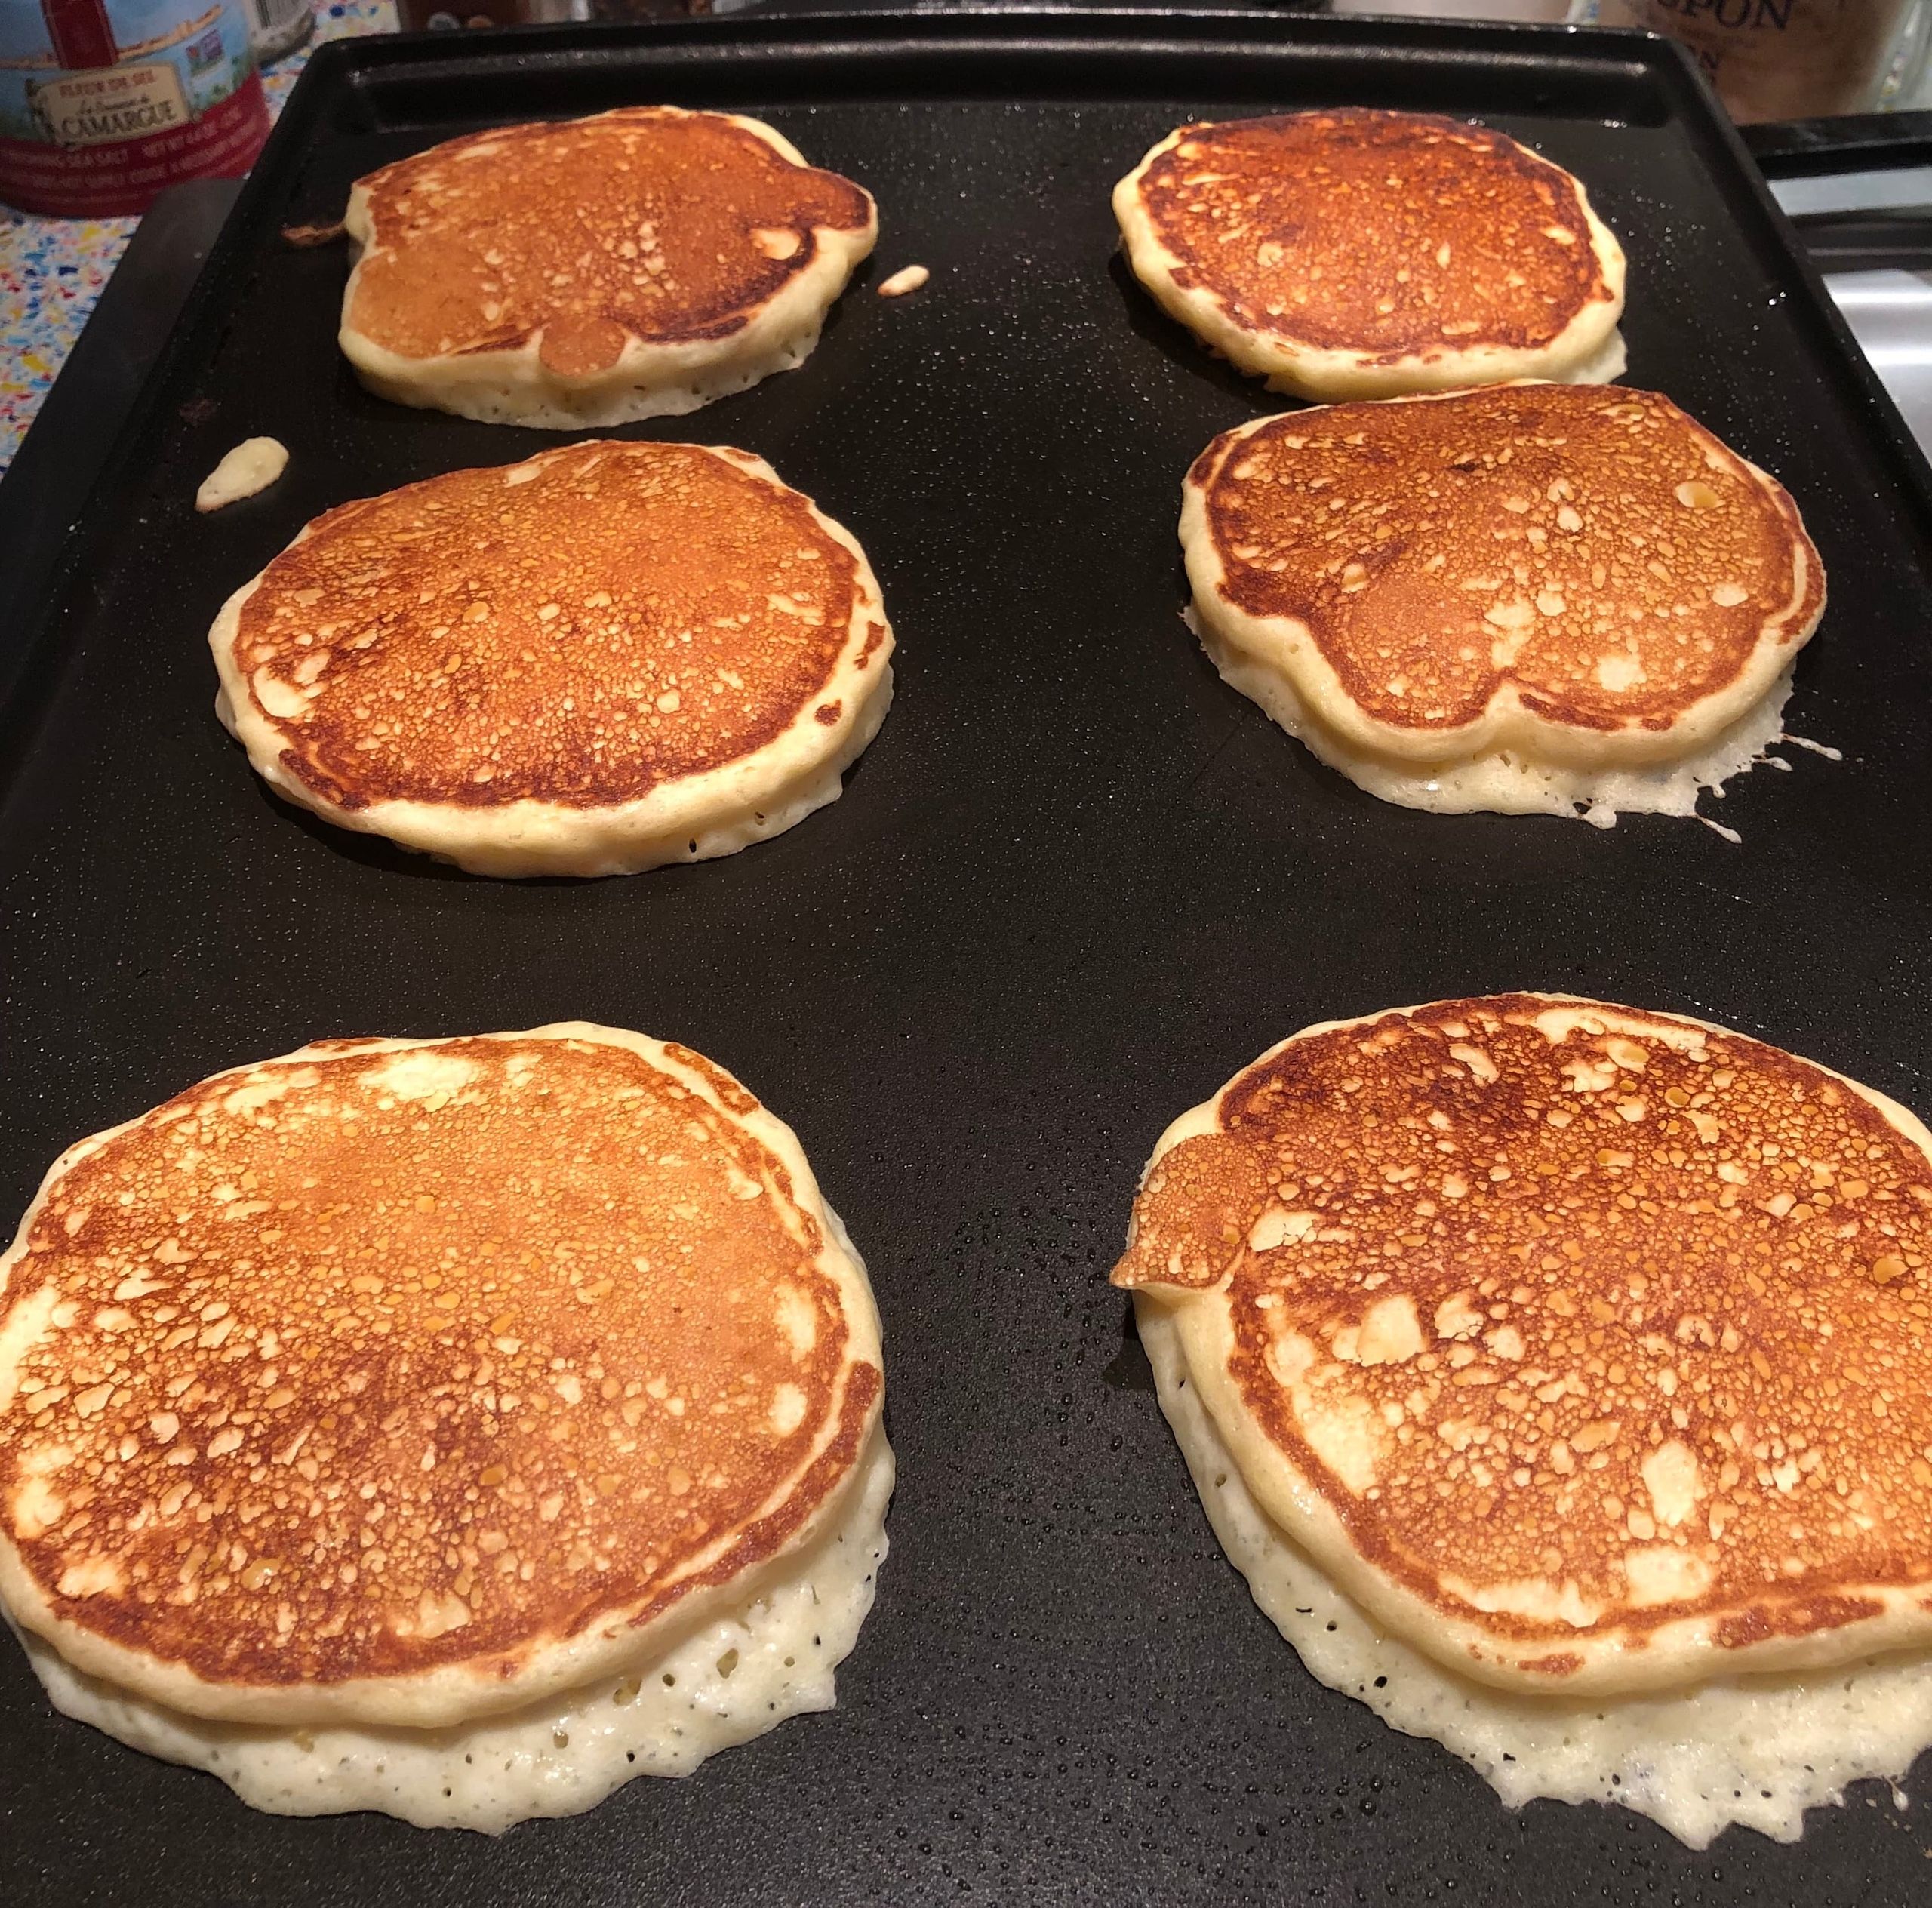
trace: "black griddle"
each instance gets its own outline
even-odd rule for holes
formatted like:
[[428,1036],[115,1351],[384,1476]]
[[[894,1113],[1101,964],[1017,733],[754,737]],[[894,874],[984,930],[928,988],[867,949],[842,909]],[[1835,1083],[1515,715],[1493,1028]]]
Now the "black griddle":
[[[884,1317],[900,1485],[879,1600],[827,1716],[795,1721],[677,1783],[637,1780],[590,1814],[487,1839],[364,1816],[298,1821],[252,1814],[213,1778],[162,1765],[52,1714],[17,1652],[0,1648],[0,1901],[42,1903],[1892,1903],[1932,1889],[1925,1779],[1903,1813],[1873,1784],[1786,1848],[1737,1830],[1700,1855],[1626,1811],[1540,1803],[1512,1815],[1472,1772],[1315,1682],[1252,1603],[1203,1520],[1108,1269],[1155,1136],[1274,1039],[1310,1021],[1464,992],[1539,986],[1703,1015],[1785,1045],[1931,1111],[1928,473],[1699,81],[1663,42],[1607,34],[1243,15],[1056,13],[827,17],[338,44],[321,49],[296,92],[66,552],[51,602],[11,611],[0,849],[4,1203],[19,1210],[60,1149],[211,1072],[329,1034],[449,1034],[584,1015],[689,1042],[736,1071],[795,1127],[870,1263]],[[884,237],[805,367],[698,414],[622,433],[735,442],[763,454],[865,541],[900,639],[899,703],[835,805],[738,857],[623,880],[511,884],[472,878],[309,820],[269,795],[216,724],[205,632],[222,599],[328,506],[457,466],[514,460],[557,439],[388,406],[360,390],[333,343],[343,256],[283,246],[281,224],[334,218],[361,172],[487,123],[658,100],[753,111],[879,196]],[[1832,600],[1787,719],[1845,756],[1758,769],[1709,808],[1743,845],[1686,820],[1426,817],[1378,803],[1326,771],[1216,677],[1184,628],[1174,525],[1181,473],[1213,433],[1284,402],[1225,369],[1156,312],[1115,259],[1111,183],[1178,121],[1345,101],[1479,115],[1579,173],[1632,257],[1629,382],[1663,389],[1796,494],[1831,573]],[[277,487],[205,521],[193,487],[235,441],[265,432],[294,453]],[[916,297],[882,302],[870,285],[914,260],[934,275]]]

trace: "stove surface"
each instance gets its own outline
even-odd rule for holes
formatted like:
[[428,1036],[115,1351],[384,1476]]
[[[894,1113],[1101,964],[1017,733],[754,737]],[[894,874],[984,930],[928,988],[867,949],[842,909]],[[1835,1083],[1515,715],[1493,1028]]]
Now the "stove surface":
[[[1825,282],[1865,352],[1923,448],[1932,457],[1932,236],[1929,236],[1927,263],[1921,268],[1827,272]],[[1795,216],[1910,207],[1932,207],[1932,166],[1911,166],[1887,170],[1773,181],[1770,189],[1786,211]]]

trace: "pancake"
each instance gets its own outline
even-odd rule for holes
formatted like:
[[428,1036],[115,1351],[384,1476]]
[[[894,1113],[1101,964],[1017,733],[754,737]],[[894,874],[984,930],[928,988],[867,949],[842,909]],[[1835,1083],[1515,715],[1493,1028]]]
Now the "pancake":
[[875,1311],[863,1268],[820,1197],[795,1137],[729,1076],[688,1049],[580,1023],[438,1042],[337,1041],[214,1076],[147,1115],[72,1147],[50,1172],[0,1272],[0,1597],[59,1701],[144,1747],[214,1767],[259,1805],[309,1812],[355,1806],[485,1826],[586,1805],[643,1765],[682,1771],[712,1747],[831,1700],[830,1670],[869,1605],[890,1484]]
[[1132,1288],[1163,1396],[1216,1525],[1266,1609],[1324,1679],[1471,1757],[1512,1802],[1537,1793],[1624,1800],[1699,1842],[1735,1818],[1795,1835],[1803,1811],[1857,1776],[1900,1773],[1932,1739],[1932,1401],[1926,1335],[1932,1135],[1905,1109],[1825,1068],[1697,1021],[1561,997],[1507,994],[1314,1026],[1274,1048],[1164,1133],[1149,1163],[1115,1283]]
[[1618,1805],[1651,1818],[1692,1848],[1703,1848],[1734,1823],[1787,1842],[1800,1838],[1808,1808],[1844,1803],[1848,1784],[1863,1779],[1902,1781],[1932,1738],[1932,1679],[1922,1653],[1884,1655],[1825,1675],[1800,1672],[1722,1678],[1681,1693],[1601,1699],[1512,1694],[1444,1667],[1364,1614],[1257,1503],[1189,1378],[1173,1316],[1144,1293],[1134,1301],[1140,1336],[1152,1368],[1160,1407],[1175,1436],[1214,1535],[1306,1670],[1323,1685],[1361,1702],[1392,1729],[1440,1743],[1474,1768],[1512,1809],[1539,1799]]
[[1624,255],[1575,177],[1497,131],[1449,118],[1360,108],[1183,126],[1155,146],[1115,189],[1113,205],[1131,269],[1166,311],[1244,371],[1266,377],[1271,388],[1317,401],[1383,398],[1530,377],[1602,383],[1622,374]]
[[1778,1049],[1697,1022],[1555,996],[1508,995],[1448,1002],[1309,1029],[1281,1044],[1167,1131],[1152,1159],[1116,1280],[1174,1306],[1190,1372],[1258,1500],[1365,1608],[1444,1662],[1504,1688],[1594,1693],[1676,1688],[1723,1671],[1827,1666],[1932,1638],[1932,1347],[1925,1331],[1932,1220],[1932,1134],[1895,1103]]
[[840,795],[843,773],[875,735],[891,699],[891,637],[876,581],[856,540],[752,455],[726,448],[592,441],[558,448],[512,466],[454,472],[328,512],[225,604],[210,636],[221,685],[217,711],[276,792],[331,820],[494,876],[608,875],[725,854],[786,829]]
[[876,209],[869,193],[847,178],[814,168],[773,128],[739,115],[631,106],[580,119],[503,128],[451,140],[365,176],[352,189],[345,223],[359,251],[345,295],[339,342],[364,384],[383,398],[487,421],[573,429],[685,413],[801,363],[817,343],[824,315],[877,239]]
[[1180,524],[1197,633],[1221,675],[1331,765],[1381,799],[1438,812],[1553,813],[1611,826],[1620,811],[1694,814],[1699,792],[1744,771],[1779,738],[1793,657],[1815,630],[1826,599],[1823,566],[1789,495],[1661,395],[1533,383],[1392,403],[1336,405],[1256,420],[1215,439],[1188,472]]

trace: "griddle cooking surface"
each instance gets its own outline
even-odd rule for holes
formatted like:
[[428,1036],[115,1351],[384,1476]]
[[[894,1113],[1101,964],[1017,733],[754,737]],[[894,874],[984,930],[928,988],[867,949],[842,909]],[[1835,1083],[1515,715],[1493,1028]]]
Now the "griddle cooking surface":
[[[734,1071],[794,1125],[871,1266],[882,1311],[900,1485],[879,1600],[828,1716],[795,1721],[677,1783],[640,1779],[589,1815],[486,1840],[366,1816],[296,1821],[251,1813],[214,1779],[156,1763],[51,1713],[17,1651],[0,1650],[0,1898],[24,1903],[671,1903],[1886,1902],[1924,1897],[1932,1835],[1878,1790],[1818,1815],[1796,1848],[1737,1832],[1702,1855],[1624,1811],[1540,1804],[1512,1816],[1471,1771],[1316,1684],[1259,1612],[1208,1531],[1107,1270],[1140,1167],[1164,1123],[1303,1023],[1457,993],[1540,986],[1699,1014],[1789,1046],[1932,1112],[1927,522],[1920,466],[1674,53],[1609,35],[1144,15],[781,20],[328,48],[315,60],[222,243],[134,437],[97,495],[13,724],[16,765],[4,820],[4,1202],[18,1210],[60,1149],[216,1069],[332,1034],[452,1034],[585,1016],[690,1042]],[[805,367],[698,414],[619,433],[743,445],[854,529],[876,565],[900,644],[899,702],[837,805],[737,857],[623,880],[520,885],[469,878],[311,820],[272,798],[216,724],[205,632],[220,602],[325,506],[458,466],[510,462],[558,439],[388,406],[360,391],[333,343],[343,254],[283,247],[281,224],[337,216],[357,174],[473,125],[658,100],[752,111],[879,197],[882,243]],[[1795,493],[1830,572],[1832,599],[1786,719],[1845,756],[1758,769],[1707,809],[1743,836],[1737,847],[1694,821],[1430,817],[1379,804],[1323,768],[1216,677],[1179,620],[1178,485],[1211,435],[1284,402],[1227,371],[1156,312],[1115,260],[1111,184],[1179,120],[1346,100],[1480,115],[1579,174],[1631,256],[1629,383],[1662,389]],[[291,447],[288,475],[259,497],[201,520],[193,488],[233,442],[267,432]],[[887,302],[869,288],[907,262],[932,268],[926,290]]]

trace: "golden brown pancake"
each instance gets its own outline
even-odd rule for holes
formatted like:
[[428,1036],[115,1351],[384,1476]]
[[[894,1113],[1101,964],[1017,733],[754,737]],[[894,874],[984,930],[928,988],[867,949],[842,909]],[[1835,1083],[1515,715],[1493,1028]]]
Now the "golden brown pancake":
[[[1181,526],[1200,633],[1223,674],[1327,761],[1380,796],[1421,808],[1565,811],[1605,796],[1600,778],[1622,770],[1678,768],[1751,726],[1816,626],[1825,600],[1823,568],[1790,496],[1661,395],[1540,383],[1407,402],[1332,406],[1257,420],[1214,440],[1188,474]],[[1610,791],[1612,807],[1669,808],[1669,782]]]
[[382,395],[485,420],[575,428],[684,411],[801,361],[815,343],[823,313],[877,237],[871,195],[848,179],[806,165],[796,149],[768,125],[734,115],[632,106],[577,120],[504,128],[444,143],[357,181],[346,223],[362,250],[345,297],[340,343],[366,383]]
[[1115,1279],[1174,1316],[1201,1399],[1268,1514],[1374,1618],[1449,1666],[1486,1681],[1549,1694],[1671,1688],[1745,1670],[1836,1664],[1932,1639],[1932,1135],[1903,1108],[1823,1068],[1746,1037],[1685,1020],[1556,996],[1509,995],[1447,1002],[1309,1029],[1274,1049],[1165,1134],[1149,1165]]
[[518,466],[452,472],[328,512],[226,605],[210,637],[222,679],[221,713],[264,777],[281,793],[344,826],[385,835],[485,873],[601,875],[729,852],[789,826],[838,792],[841,772],[875,734],[890,698],[891,640],[875,581],[856,541],[756,458],[734,449],[592,441],[551,451]]
[[1244,371],[1267,376],[1272,387],[1314,399],[1383,397],[1528,377],[1601,383],[1620,374],[1624,356],[1615,328],[1623,303],[1624,257],[1574,177],[1497,132],[1447,118],[1363,109],[1341,109],[1183,127],[1157,145],[1115,191],[1114,206],[1135,273],[1168,311]]
[[206,1081],[137,1120],[75,1147],[54,1168],[0,1274],[0,1593],[11,1616],[81,1670],[190,1716],[268,1722],[457,1723],[624,1666],[806,1542],[838,1506],[878,1417],[882,1383],[870,1294],[789,1133],[733,1079],[689,1050],[574,1023],[526,1033],[432,1042],[331,1042]]

